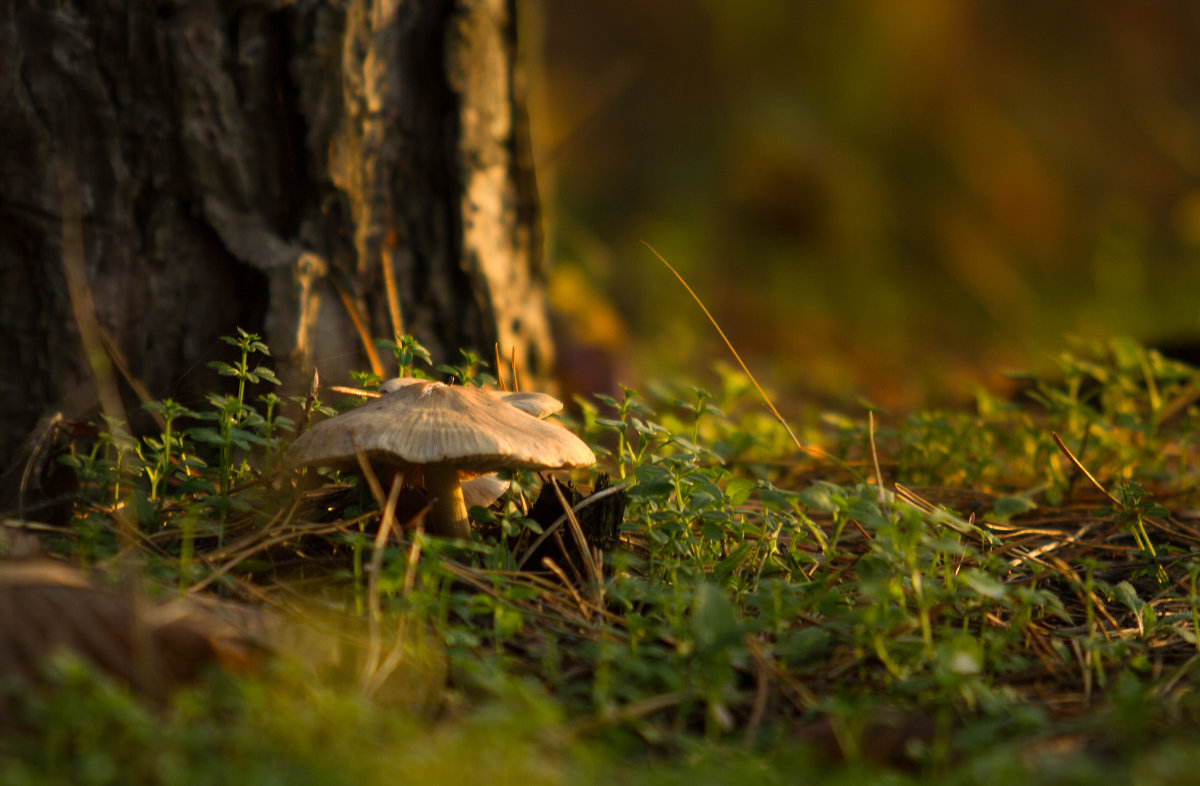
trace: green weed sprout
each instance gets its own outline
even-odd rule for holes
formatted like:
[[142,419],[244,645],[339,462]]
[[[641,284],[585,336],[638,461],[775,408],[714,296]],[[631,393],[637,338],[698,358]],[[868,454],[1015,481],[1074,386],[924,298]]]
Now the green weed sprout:
[[268,441],[257,432],[268,424],[245,399],[247,384],[269,383],[277,386],[281,383],[269,367],[258,365],[251,369],[250,358],[254,354],[270,356],[268,348],[259,336],[239,328],[237,337],[222,337],[222,341],[238,349],[240,353],[238,361],[233,364],[217,361],[208,364],[220,374],[237,378],[237,393],[233,396],[211,393],[207,397],[213,411],[199,414],[200,419],[215,423],[215,427],[192,429],[191,436],[195,441],[215,446],[218,451],[218,478],[222,523],[227,514],[234,477],[234,449],[247,452],[254,446],[266,446]]
[[430,378],[430,374],[423,369],[432,366],[432,359],[427,349],[411,334],[397,335],[395,340],[380,339],[375,341],[375,346],[392,351],[397,365],[397,376],[404,377]]

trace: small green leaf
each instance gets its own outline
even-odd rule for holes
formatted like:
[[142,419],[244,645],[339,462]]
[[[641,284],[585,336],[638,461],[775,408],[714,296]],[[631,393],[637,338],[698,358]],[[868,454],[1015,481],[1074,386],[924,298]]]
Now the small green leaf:
[[831,634],[822,627],[805,627],[786,631],[779,636],[775,649],[776,655],[784,662],[791,666],[801,666],[818,661],[826,657],[831,641]]
[[1025,496],[1003,496],[996,500],[993,506],[993,515],[1002,520],[1007,520],[1014,516],[1024,514],[1037,508],[1037,504]]
[[134,490],[130,496],[133,509],[134,509],[138,523],[143,526],[148,526],[155,521],[157,510],[155,505],[149,501],[145,494],[140,490]]
[[981,595],[996,600],[1001,600],[1008,595],[1008,587],[989,575],[977,569],[972,568],[960,571],[960,576],[966,585]]
[[825,481],[818,481],[799,494],[800,501],[808,509],[829,513],[835,512],[841,508],[840,502],[846,497],[846,491],[841,487]]
[[758,483],[756,481],[746,478],[733,478],[726,485],[725,493],[728,498],[731,505],[736,506],[743,505],[747,500]]
[[765,507],[780,511],[785,510],[791,510],[795,502],[802,499],[801,494],[796,493],[779,489],[773,486],[766,486],[760,490],[760,496]]
[[204,444],[219,445],[223,444],[224,440],[219,431],[215,429],[206,427],[192,429],[189,433],[193,440]]
[[716,586],[708,582],[702,582],[697,588],[693,601],[692,614],[692,628],[698,647],[705,648],[723,647],[741,639],[741,627],[734,607],[728,596]]
[[744,542],[732,551],[729,556],[717,564],[713,571],[713,577],[717,579],[723,579],[727,577],[744,564],[755,547],[750,543]]
[[226,376],[237,376],[239,372],[233,365],[219,361],[214,361],[207,364],[209,368],[216,370],[220,374]]
[[1127,581],[1122,581],[1111,588],[1111,597],[1118,602],[1130,610],[1135,612],[1139,612],[1143,606],[1143,602],[1138,596],[1135,588]]
[[971,675],[980,673],[983,668],[983,654],[979,642],[968,634],[957,634],[940,644],[938,648],[938,658],[942,667],[951,674],[958,675]]

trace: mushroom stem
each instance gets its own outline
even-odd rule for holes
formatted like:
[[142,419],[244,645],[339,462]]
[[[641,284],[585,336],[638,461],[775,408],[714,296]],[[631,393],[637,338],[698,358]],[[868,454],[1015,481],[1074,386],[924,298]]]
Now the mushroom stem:
[[434,499],[428,530],[431,534],[466,539],[470,537],[470,526],[458,472],[454,467],[440,464],[430,464],[423,468],[427,494]]

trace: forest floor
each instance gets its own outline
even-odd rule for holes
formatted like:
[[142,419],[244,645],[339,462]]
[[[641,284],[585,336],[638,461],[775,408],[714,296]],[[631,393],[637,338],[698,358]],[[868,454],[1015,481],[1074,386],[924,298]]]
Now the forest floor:
[[[221,366],[239,382],[237,394],[213,394],[203,406],[153,402],[162,430],[136,439],[111,423],[58,436],[59,458],[79,479],[61,524],[33,515],[19,529],[34,533],[51,555],[81,565],[98,593],[135,593],[143,605],[185,598],[223,665],[155,702],[112,676],[94,635],[39,667],[42,689],[7,685],[9,730],[0,741],[0,781],[7,783],[385,783],[750,783],[1189,783],[1200,762],[1196,665],[1200,662],[1200,506],[1197,502],[1200,373],[1121,339],[1059,357],[1057,373],[1029,381],[1016,399],[980,395],[974,409],[878,419],[827,413],[794,436],[768,410],[747,376],[726,371],[712,391],[671,384],[585,400],[562,422],[590,443],[601,461],[562,486],[532,472],[510,472],[511,489],[489,508],[474,508],[475,537],[454,542],[424,534],[424,507],[369,469],[303,476],[283,466],[286,446],[326,404],[274,397],[265,346],[247,334],[230,340],[238,356]],[[433,371],[467,384],[495,384],[474,358],[458,368]],[[421,366],[409,347],[395,347],[400,366]],[[360,397],[329,395],[347,406]]]

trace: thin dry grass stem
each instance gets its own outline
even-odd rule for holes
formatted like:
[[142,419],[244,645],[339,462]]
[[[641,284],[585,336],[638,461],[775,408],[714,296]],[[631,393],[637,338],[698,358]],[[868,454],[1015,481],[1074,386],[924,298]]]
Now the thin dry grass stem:
[[[546,591],[561,594],[565,590],[574,604],[555,604],[552,596],[545,594],[540,595],[536,604],[532,600],[520,601],[504,600],[515,607],[523,609],[528,614],[541,618],[549,617],[538,604],[557,606],[561,618],[571,624],[570,635],[596,637],[587,630],[594,615],[604,619],[610,618],[608,612],[591,605],[580,595],[560,567],[556,563],[552,571],[561,581],[561,585],[543,581],[536,583]],[[496,588],[493,577],[511,575],[503,571],[492,571],[476,569],[454,562],[447,561],[442,564],[447,572],[484,594],[497,599],[503,598],[502,592]],[[567,609],[580,611],[578,616],[566,613]]]
[[484,579],[485,573],[453,561],[444,561],[442,564],[446,572],[469,584],[477,590],[495,598],[498,590]]
[[1048,636],[1037,625],[1026,625],[1024,633],[1026,641],[1030,643],[1030,648],[1042,664],[1048,674],[1055,674],[1059,673],[1064,662],[1062,654],[1051,643]]
[[771,658],[756,640],[751,648],[748,638],[748,651],[757,664],[766,670],[769,676],[785,689],[783,693],[785,699],[796,709],[801,712],[806,712],[817,706],[819,699],[813,691],[779,666],[778,662]]
[[[935,505],[918,494],[915,490],[899,483],[895,483],[894,488],[897,498],[913,507],[926,513],[931,512],[935,509]],[[877,476],[881,481],[881,475]]]
[[202,591],[216,581],[225,580],[234,568],[257,554],[263,553],[271,548],[296,539],[301,536],[317,537],[345,531],[345,524],[340,522],[327,525],[312,525],[302,528],[298,528],[260,542],[253,548],[248,548],[240,554],[231,557],[222,564],[218,565],[203,555],[198,555],[196,559],[210,569],[210,575],[190,587],[188,591],[193,594]]
[[[218,562],[248,549],[255,550],[259,548],[258,544],[270,537],[275,529],[288,525],[295,516],[300,506],[302,500],[296,498],[288,508],[281,508],[266,524],[252,530],[247,536],[229,541],[204,555],[211,561]],[[171,530],[161,534],[174,538],[180,536],[178,530]]]
[[733,356],[740,367],[749,379],[772,414],[784,429],[798,450],[817,459],[832,461],[858,478],[858,473],[844,461],[819,447],[802,443],[754,376],[716,320],[699,297],[682,276],[653,246],[643,240],[642,242],[675,277],[701,309]]
[[237,563],[257,554],[263,553],[273,547],[301,537],[316,537],[337,532],[346,532],[348,525],[369,518],[372,514],[365,514],[350,522],[342,521],[327,523],[296,523],[289,526],[286,521],[274,529],[281,530],[274,535],[271,530],[265,530],[245,538],[249,542],[233,551],[227,549],[215,556],[206,554],[207,559],[214,563],[222,562]]
[[551,482],[556,495],[564,511],[568,521],[571,533],[577,548],[581,555],[588,572],[589,584],[593,591],[598,591],[601,577],[587,541],[573,509],[567,501],[556,478],[551,478]]
[[1071,452],[1057,433],[1052,432],[1051,436],[1059,449],[1075,467],[1079,472],[1083,474],[1090,483],[1116,506],[1120,509],[1124,507],[1121,502],[1108,492]]
[[416,569],[421,551],[421,543],[425,534],[424,524],[432,505],[428,505],[415,516],[413,525],[415,529],[407,561],[405,578],[402,586],[401,597],[407,599],[415,587]]
[[[409,612],[402,612],[398,617],[395,643],[382,663],[372,670],[365,670],[360,681],[360,690],[366,696],[370,697],[378,691],[403,660],[404,654],[404,646],[407,640],[409,619]],[[416,533],[409,550],[404,581],[401,590],[401,598],[406,599],[410,596],[415,586],[416,567],[421,553],[421,544],[424,534],[424,520],[429,510],[428,506],[415,517]]]
[[384,240],[381,257],[382,277],[384,282],[386,298],[391,322],[393,336],[398,337],[405,333],[394,267],[394,259],[397,237],[394,229],[389,229]]
[[[1120,625],[1101,598],[1094,591],[1089,594],[1099,614],[1108,624],[1112,632],[1118,638],[1125,638],[1127,629]],[[1100,626],[1100,630],[1106,639],[1112,638],[1104,627]]]
[[385,506],[386,501],[381,484],[366,455],[360,446],[352,430],[350,436],[357,461],[374,499],[381,509]]
[[607,726],[613,726],[637,720],[672,708],[696,698],[695,692],[691,690],[682,690],[645,698],[630,702],[619,707],[606,709],[594,716],[576,723],[569,730],[569,736],[579,736],[589,734]]
[[1189,385],[1173,400],[1157,411],[1154,421],[1157,426],[1163,426],[1173,421],[1184,413],[1194,404],[1200,401],[1200,382],[1196,382]]
[[1200,661],[1200,654],[1196,654],[1187,659],[1184,663],[1179,666],[1155,688],[1155,692],[1161,695],[1165,695],[1173,692],[1176,686]]
[[[1086,589],[1084,580],[1071,566],[1062,559],[1056,556],[1050,556],[1049,561],[1057,571],[1076,587],[1075,593],[1081,605],[1086,607],[1090,603],[1095,609],[1098,615],[1108,622],[1113,631],[1119,636],[1122,627],[1110,612],[1103,601],[1094,590]],[[1098,624],[1097,627],[1105,639],[1111,639],[1110,635],[1103,625]]]
[[770,692],[770,669],[768,661],[755,637],[747,635],[745,643],[754,666],[754,680],[755,684],[754,697],[744,731],[744,744],[749,745],[753,744],[755,734],[765,718]]
[[342,303],[358,334],[373,373],[380,377],[385,376],[385,370],[374,345],[369,329],[363,316],[361,306],[342,285],[334,275],[328,279],[332,281]]
[[[1075,533],[1059,540],[1051,540],[1031,550],[1022,556],[1011,559],[1008,565],[1014,567],[1026,561],[1035,561],[1039,558],[1063,547],[1077,544],[1094,526],[1089,523],[1080,527]],[[1062,534],[1056,531],[1042,532],[1052,536],[1058,536]]]
[[56,167],[59,179],[63,274],[67,285],[67,292],[86,361],[91,372],[102,412],[122,430],[127,426],[128,420],[113,373],[111,359],[105,350],[92,292],[87,278],[85,249],[80,201],[80,190],[73,156],[60,153]]
[[545,591],[560,592],[561,586],[543,574],[517,570],[487,570],[487,575],[502,577],[508,581],[514,586],[522,586]]
[[562,569],[557,564],[553,559],[547,556],[541,560],[542,564],[559,578],[563,586],[570,594],[584,618],[589,622],[591,621],[591,612],[590,608],[584,599],[578,592],[573,584]]
[[494,356],[497,382],[501,391],[508,391],[505,383],[499,343],[498,341],[494,343]]
[[[584,588],[588,584],[584,576],[580,571],[574,560],[567,558],[566,564],[577,585]],[[552,534],[560,554],[564,555],[569,554],[565,541],[562,535],[562,530],[558,529]]]
[[851,519],[850,523],[862,537],[866,541],[872,541],[873,537],[857,519]]
[[941,513],[948,514],[950,518],[942,517],[941,521],[948,527],[964,534],[978,534],[981,539],[999,542],[991,533],[976,524],[974,512],[970,513],[965,522],[959,514],[944,505],[936,504],[919,495],[912,489],[898,482],[893,484],[894,491],[897,499],[925,514]]
[[1090,706],[1093,685],[1092,676],[1091,661],[1092,651],[1084,652],[1081,644],[1078,639],[1070,639],[1070,646],[1076,658],[1079,668],[1080,675],[1083,685],[1083,703]]
[[367,661],[363,674],[375,674],[378,668],[382,647],[379,630],[381,615],[381,608],[379,588],[379,576],[382,570],[386,543],[395,523],[395,509],[399,496],[403,479],[402,474],[398,473],[393,480],[374,540],[368,583],[368,633],[369,637]]
[[1032,526],[1028,526],[1023,523],[1013,523],[997,521],[987,521],[987,526],[991,529],[1000,533],[1007,538],[1031,537],[1044,536],[1054,537],[1062,534],[1061,530]]
[[[107,331],[101,326],[97,324],[98,336],[112,362],[130,387],[137,396],[140,402],[144,404],[152,402],[155,398],[140,380],[130,372],[128,363],[123,354],[113,341]],[[166,422],[161,413],[155,410],[147,410],[161,430],[166,431]]]
[[875,436],[875,424],[874,411],[868,410],[868,434],[869,446],[875,473],[877,488],[877,498],[880,503],[884,503],[886,499],[886,492],[879,460]]
[[1168,521],[1148,517],[1147,521],[1154,525],[1156,529],[1165,535],[1176,536],[1183,535],[1195,542],[1200,542],[1200,532],[1194,528],[1189,526],[1177,517],[1173,517]]
[[124,515],[124,503],[108,511],[107,515],[113,523],[119,548],[114,561],[122,566],[130,555],[138,551],[145,551],[153,553],[161,557],[167,556],[165,551],[149,539],[145,533]]
[[370,568],[371,572],[369,579],[369,606],[372,617],[378,621],[380,610],[378,587],[378,576],[382,569],[385,552],[385,546],[395,524],[395,511],[403,481],[403,473],[398,473],[394,478],[380,520],[380,524],[373,541],[373,550]]
[[[190,593],[196,593],[204,589],[217,580],[228,581],[229,574],[237,565],[258,554],[264,553],[277,546],[304,537],[317,537],[346,531],[347,522],[341,521],[330,524],[304,523],[292,523],[300,504],[298,499],[287,510],[286,515],[280,513],[267,525],[243,538],[216,551],[197,555],[197,560],[210,570],[210,575],[188,589]],[[365,514],[358,519],[364,520],[373,514]]]
[[510,366],[512,383],[514,392],[520,392],[521,388],[519,379],[518,368],[516,358],[515,347],[510,350]]
[[327,390],[341,394],[356,396],[364,398],[380,398],[383,394],[378,391],[370,390],[349,386],[334,385],[328,387]]
[[[29,438],[22,449],[28,454],[24,463],[18,488],[18,496],[16,513],[20,517],[37,513],[38,505],[26,505],[26,498],[34,485],[34,481],[49,464],[59,434],[66,429],[66,419],[60,410],[42,421],[36,433]],[[46,501],[37,504],[46,505]]]
[[[520,570],[543,543],[568,520],[565,512],[549,526],[543,532],[526,550],[517,562],[516,569]],[[576,514],[583,509],[611,495],[630,487],[629,481],[593,493],[569,509]],[[564,503],[564,510],[569,508]]]
[[[623,641],[627,638],[618,630],[605,626],[597,630],[589,630],[591,623],[608,623],[618,626],[625,620],[621,615],[608,610],[598,603],[586,603],[582,609],[578,603],[583,598],[573,591],[574,584],[560,580],[565,573],[559,568],[560,573],[554,573],[557,582],[546,576],[527,572],[499,571],[484,571],[483,575],[491,577],[504,577],[512,580],[512,585],[526,586],[539,592],[536,597],[516,604],[524,609],[530,615],[545,619],[560,619],[570,625],[569,635],[575,637],[584,636],[597,640],[602,639]],[[668,646],[676,646],[673,639],[668,642],[666,637],[659,636]],[[553,610],[555,614],[548,614],[547,608]],[[585,610],[590,616],[584,617]]]
[[593,560],[596,567],[596,586],[595,603],[597,607],[603,607],[606,602],[606,586],[604,574],[604,551],[600,548],[596,546],[593,550]]

